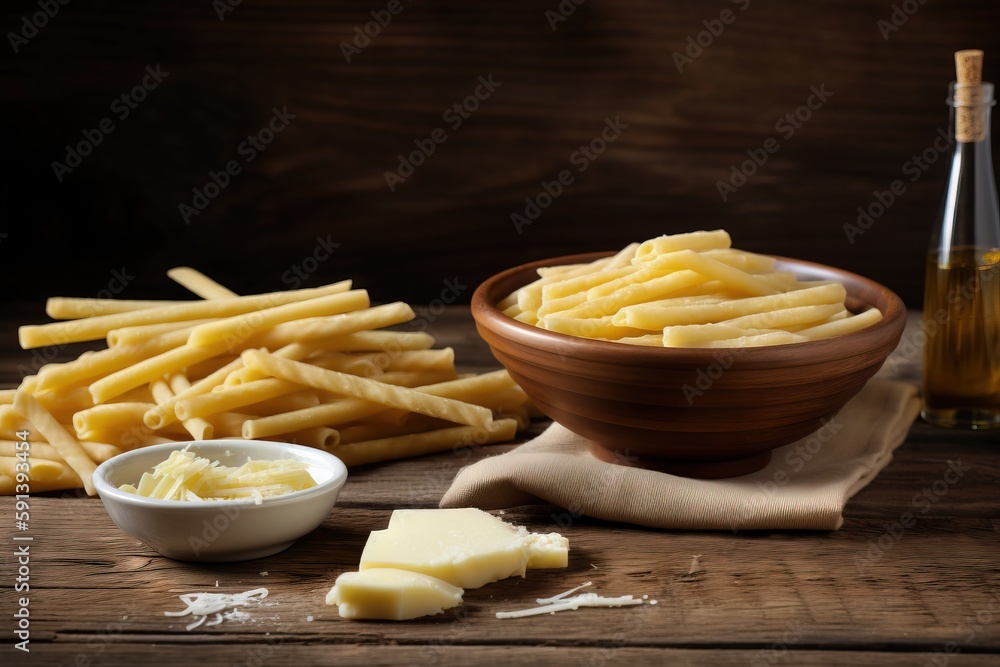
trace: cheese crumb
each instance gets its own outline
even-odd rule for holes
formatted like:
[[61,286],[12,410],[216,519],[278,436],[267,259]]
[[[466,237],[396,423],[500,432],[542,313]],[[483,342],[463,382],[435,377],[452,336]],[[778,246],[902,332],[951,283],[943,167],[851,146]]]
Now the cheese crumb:
[[238,609],[234,609],[224,613],[223,615],[226,620],[234,621],[243,623],[247,621],[252,617],[246,612]]

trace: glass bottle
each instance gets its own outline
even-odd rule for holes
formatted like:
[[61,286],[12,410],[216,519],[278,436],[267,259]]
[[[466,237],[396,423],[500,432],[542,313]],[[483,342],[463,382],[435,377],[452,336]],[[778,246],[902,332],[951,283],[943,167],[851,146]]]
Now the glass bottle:
[[991,153],[990,120],[994,88],[989,82],[951,82],[948,99],[952,145],[947,183],[941,207],[939,225],[931,240],[926,266],[924,308],[923,419],[939,426],[977,429],[1000,428],[1000,212]]

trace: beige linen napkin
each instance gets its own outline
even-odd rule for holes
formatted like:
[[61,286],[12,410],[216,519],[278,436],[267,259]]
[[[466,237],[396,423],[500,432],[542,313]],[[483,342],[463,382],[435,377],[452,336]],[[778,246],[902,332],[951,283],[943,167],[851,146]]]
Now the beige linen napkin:
[[545,501],[570,511],[568,516],[581,515],[663,529],[809,529],[834,530],[842,526],[845,503],[868,483],[891,461],[893,450],[903,442],[920,409],[915,386],[901,382],[874,378],[833,418],[811,436],[774,450],[770,464],[758,472],[740,477],[717,480],[700,480],[600,461],[590,454],[587,440],[554,423],[538,437],[502,455],[490,457],[461,469],[439,504],[444,507],[504,508]]

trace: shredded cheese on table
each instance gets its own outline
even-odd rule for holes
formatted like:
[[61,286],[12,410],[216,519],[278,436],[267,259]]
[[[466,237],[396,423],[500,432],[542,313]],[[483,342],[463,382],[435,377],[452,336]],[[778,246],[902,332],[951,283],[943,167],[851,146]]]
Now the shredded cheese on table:
[[[495,616],[499,619],[518,618],[578,609],[582,607],[616,607],[640,605],[644,604],[648,596],[644,596],[640,599],[630,595],[611,597],[602,596],[595,593],[585,593],[569,597],[575,592],[592,584],[590,581],[550,598],[537,598],[538,607],[507,612],[497,612]],[[650,601],[649,604],[656,604],[656,601]]]
[[[244,611],[234,608],[252,603],[260,603],[268,594],[268,588],[259,588],[237,594],[213,593],[208,592],[185,594],[178,596],[188,607],[180,612],[165,611],[164,616],[175,617],[190,615],[198,618],[185,627],[189,631],[203,625],[207,627],[217,625],[226,620],[235,620],[242,621],[248,619],[249,615]],[[215,613],[215,618],[209,622],[208,617]]]

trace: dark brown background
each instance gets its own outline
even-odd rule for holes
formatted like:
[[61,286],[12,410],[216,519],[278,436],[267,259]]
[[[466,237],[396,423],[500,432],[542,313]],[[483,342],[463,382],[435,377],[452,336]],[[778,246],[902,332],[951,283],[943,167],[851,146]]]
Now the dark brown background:
[[[121,297],[183,296],[163,275],[169,266],[193,265],[244,294],[293,287],[288,270],[314,252],[318,235],[341,245],[303,284],[308,286],[351,276],[378,301],[430,302],[456,277],[466,301],[479,280],[514,263],[571,252],[612,249],[659,234],[704,228],[727,228],[740,248],[815,260],[867,274],[897,290],[910,306],[919,306],[924,251],[943,187],[944,162],[938,161],[863,235],[850,244],[842,227],[903,173],[903,162],[930,145],[948,118],[944,100],[957,48],[983,48],[987,54],[986,79],[998,79],[1000,10],[996,0],[928,1],[885,41],[876,23],[894,12],[889,0],[843,0],[811,3],[744,1],[587,0],[553,32],[544,13],[559,2],[470,2],[462,0],[403,0],[404,10],[348,65],[339,47],[383,2],[244,1],[220,21],[210,0],[174,4],[73,0],[14,55],[6,39],[0,83],[4,131],[0,254],[14,281],[3,298],[96,294],[108,287],[115,268],[133,276]],[[630,128],[529,227],[517,234],[509,217],[569,164],[570,154],[600,132],[604,118],[618,116]],[[126,119],[60,185],[50,165],[106,115],[114,98],[141,82],[146,66],[159,64],[170,76]],[[283,106],[298,117],[188,226],[177,207],[236,155],[238,145]],[[725,204],[714,184],[772,135],[782,148]],[[394,194],[382,174],[438,126],[450,137]],[[738,18],[681,74],[671,55],[728,7]],[[491,75],[503,85],[455,132],[442,123],[443,111],[474,91],[477,76]],[[823,84],[835,94],[790,140],[775,133],[774,122],[806,101],[811,86]],[[39,10],[35,2],[4,2],[3,32],[20,31],[21,17]]]

